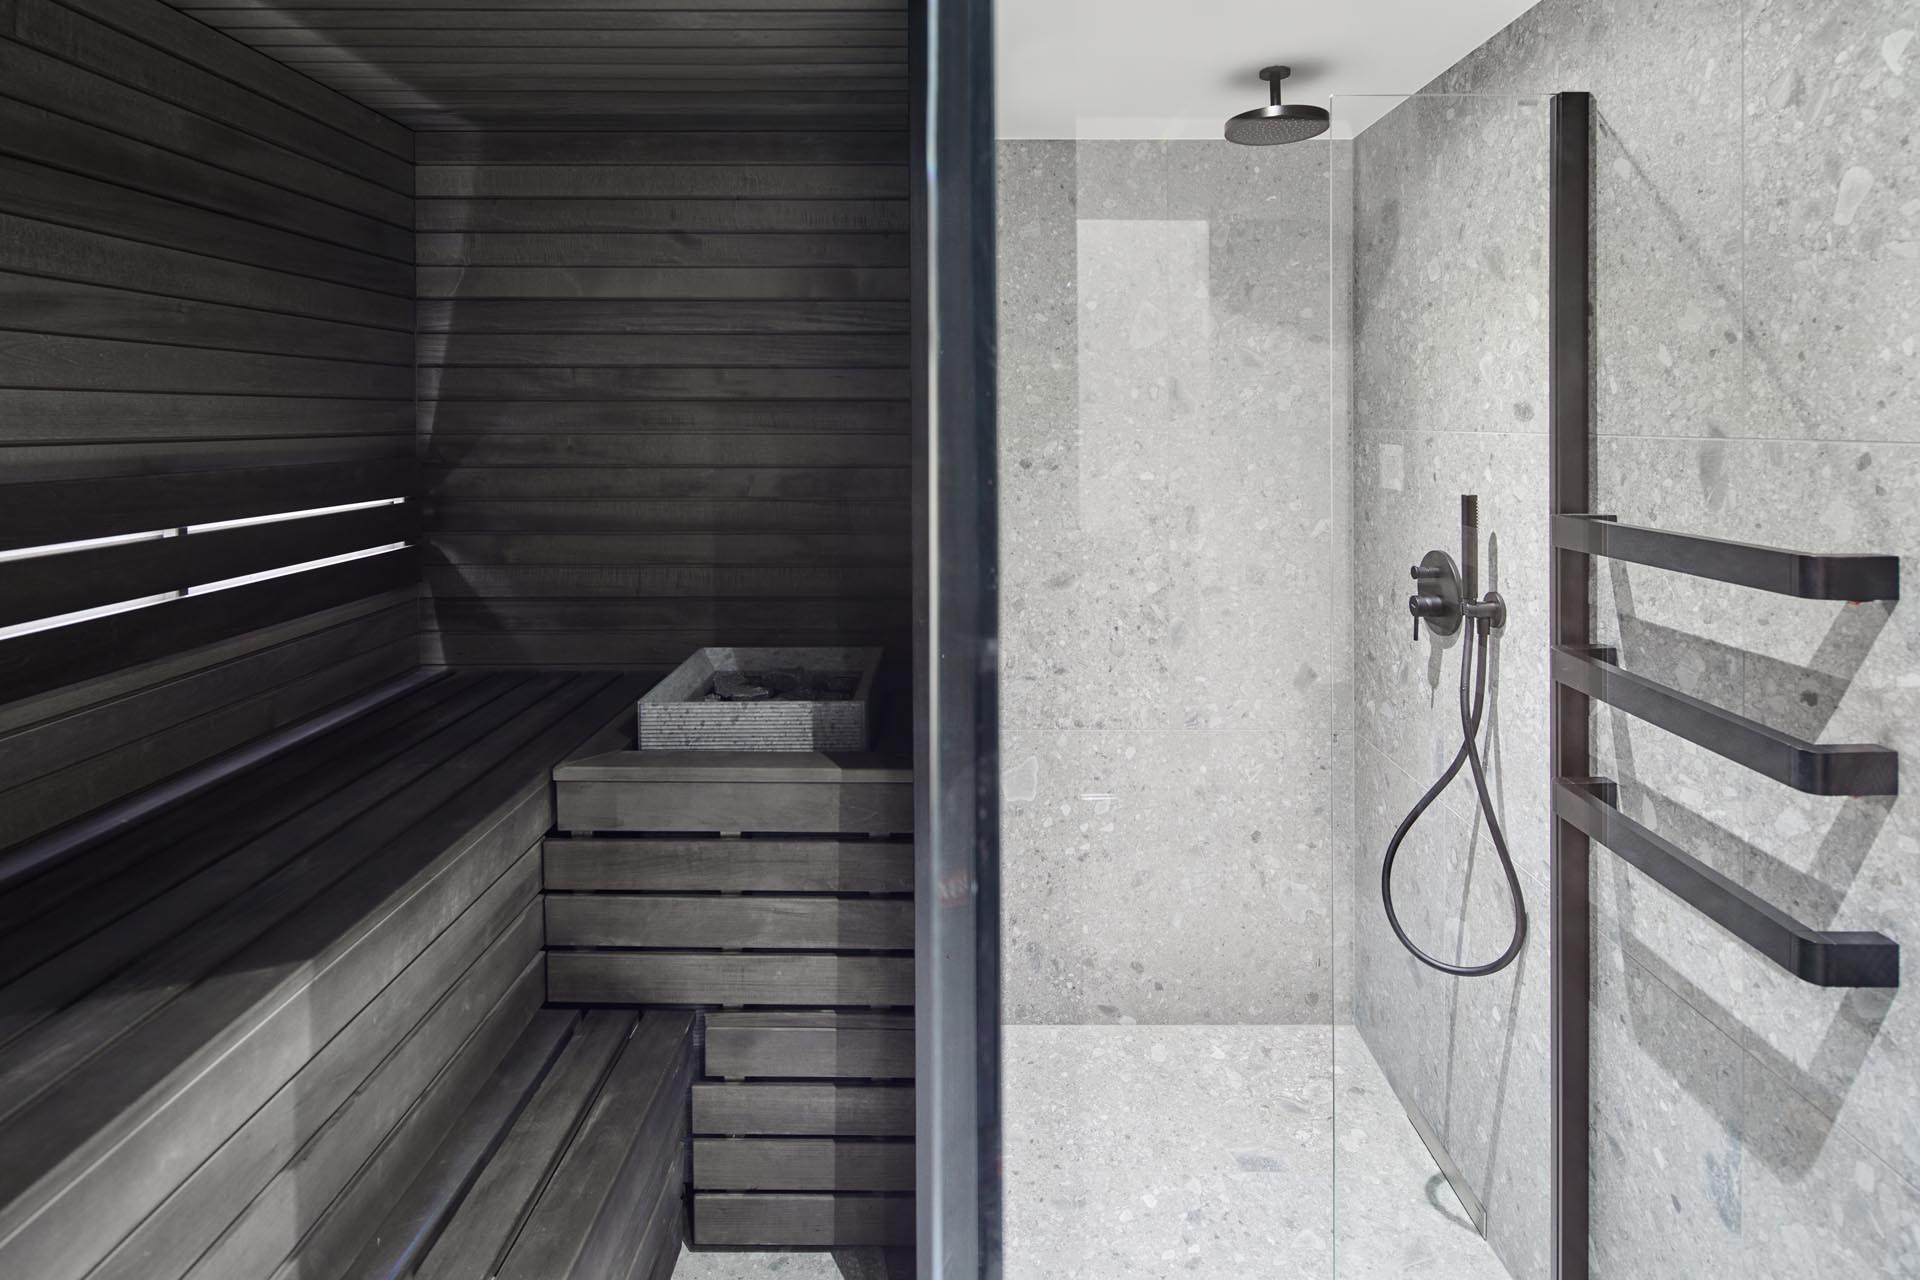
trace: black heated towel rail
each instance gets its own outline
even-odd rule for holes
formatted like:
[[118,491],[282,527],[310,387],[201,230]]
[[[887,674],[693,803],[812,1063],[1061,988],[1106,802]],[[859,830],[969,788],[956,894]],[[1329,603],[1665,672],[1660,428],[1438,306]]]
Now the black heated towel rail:
[[1809,983],[1822,987],[1897,988],[1899,971],[1899,945],[1879,932],[1826,932],[1810,928],[1709,867],[1663,837],[1628,818],[1617,807],[1617,786],[1605,779],[1563,780],[1557,785],[1555,803],[1558,814],[1710,918],[1773,963]]
[[1618,666],[1614,650],[1603,648],[1576,649],[1564,646],[1555,649],[1553,670],[1556,680],[1786,786],[1811,794],[1827,796],[1895,795],[1898,790],[1898,753],[1873,744],[1821,744],[1808,742],[1677,691]]
[[1552,533],[1555,548],[1630,562],[1805,599],[1860,602],[1899,600],[1899,560],[1897,556],[1869,554],[1814,554],[1617,523],[1612,516],[1585,514],[1554,515]]
[[[1586,699],[1598,699],[1784,785],[1812,794],[1843,796],[1894,795],[1898,788],[1898,754],[1875,744],[1812,744],[1620,668],[1615,651],[1586,644],[1585,600],[1572,598],[1572,587],[1587,580],[1582,573],[1555,586],[1555,607],[1577,623],[1559,627],[1552,657],[1554,684],[1573,699],[1583,721]],[[1563,776],[1557,777],[1552,806],[1557,819],[1607,847],[1787,972],[1819,987],[1897,987],[1900,947],[1878,932],[1826,932],[1807,927],[1619,811],[1617,785],[1606,779]],[[1552,546],[1576,564],[1600,556],[1806,599],[1864,602],[1899,599],[1899,558],[1885,555],[1820,555],[1619,524],[1611,515],[1557,514],[1552,517]],[[1587,759],[1586,752],[1560,751],[1555,759]]]

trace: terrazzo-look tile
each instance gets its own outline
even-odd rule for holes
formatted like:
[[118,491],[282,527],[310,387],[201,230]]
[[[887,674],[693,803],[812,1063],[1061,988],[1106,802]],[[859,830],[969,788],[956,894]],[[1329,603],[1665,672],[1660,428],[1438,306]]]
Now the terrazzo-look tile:
[[[1358,736],[1392,758],[1410,775],[1430,781],[1438,777],[1460,746],[1459,667],[1466,628],[1444,639],[1423,628],[1419,642],[1413,643],[1406,602],[1414,587],[1408,569],[1436,547],[1459,559],[1459,495],[1479,495],[1482,592],[1497,590],[1508,604],[1507,624],[1493,635],[1481,748],[1518,867],[1540,879],[1546,875],[1547,753],[1547,549],[1537,533],[1545,524],[1544,441],[1540,436],[1463,433],[1400,434],[1368,431],[1363,417],[1357,430],[1354,487],[1354,593],[1355,729]],[[1477,809],[1471,779],[1463,772],[1440,801],[1462,817]]]
[[[1388,929],[1380,902],[1379,859],[1393,830],[1424,788],[1364,742],[1359,749],[1356,793],[1365,798],[1356,817],[1361,862],[1355,882],[1356,1024],[1380,1064],[1407,1100],[1424,1115],[1488,1214],[1488,1240],[1517,1276],[1545,1275],[1550,1231],[1545,1206],[1535,1192],[1548,1172],[1548,936],[1544,886],[1522,875],[1529,918],[1529,938],[1517,963],[1493,976],[1460,980],[1415,962]],[[1411,828],[1394,873],[1395,902],[1403,925],[1423,948],[1454,963],[1478,963],[1498,956],[1512,935],[1512,906],[1482,825],[1435,805]]]
[[1011,1280],[1118,1280],[1122,1277],[1331,1277],[1370,1280],[1416,1275],[1438,1280],[1501,1280],[1506,1270],[1466,1220],[1360,1037],[1353,1030],[1299,1026],[1187,1027],[1009,1026],[1004,1039],[1006,1274]]
[[1910,1278],[1920,1276],[1920,1191],[1847,1133],[1834,1130],[1826,1117],[1764,1068],[1750,1068],[1747,1075],[1747,1149],[1741,1167],[1746,1250],[1742,1274],[1752,1276],[1845,1276]]
[[683,1249],[673,1272],[674,1280],[843,1280],[842,1273],[829,1252],[750,1253]]
[[1025,731],[1003,734],[1003,976],[1006,1020],[1011,1023],[1135,1022],[1150,1023],[1323,1022],[1328,1019],[1330,938],[1325,756],[1322,744],[1308,737],[1259,733],[1111,733]]
[[1329,1028],[1008,1026],[1004,1038],[1005,1275],[1011,1280],[1113,1280],[1118,1277],[1238,1280],[1257,1275],[1329,1276],[1332,1258],[1332,1048]]
[[1592,1049],[1592,1256],[1595,1280],[1693,1280],[1705,1276],[1793,1274],[1741,1270],[1742,1188],[1745,1059],[1738,1046],[1632,960],[1620,944],[1622,923],[1603,916],[1596,920],[1591,1019]]
[[[1920,622],[1897,606],[1825,604],[1747,592],[1638,569],[1603,575],[1597,616],[1614,624],[1636,660],[1656,669],[1673,652],[1705,649],[1717,657],[1696,667],[1704,698],[1787,731],[1823,742],[1879,742],[1912,759],[1920,747]],[[1899,940],[1911,937],[1920,921],[1920,879],[1911,874],[1913,853],[1920,845],[1920,805],[1911,797],[1821,798],[1766,782],[1710,753],[1621,717],[1595,738],[1602,766],[1620,778],[1631,813],[1759,894],[1819,929],[1877,929]],[[1772,1072],[1912,1183],[1920,1181],[1920,1007],[1906,992],[1847,992],[1812,988],[1788,976],[1636,874],[1617,870],[1596,878],[1596,893],[1609,910],[1632,921],[1644,958],[1707,1017],[1743,1043],[1759,1068]],[[1627,520],[1652,521],[1763,544],[1920,555],[1920,448],[1842,444],[1602,440],[1600,455],[1611,502]],[[1713,450],[1730,501],[1718,514],[1683,505],[1705,449]]]
[[1751,344],[1748,359],[1748,434],[1920,442],[1915,381],[1920,373],[1920,159],[1911,145],[1920,75],[1920,7],[1911,0],[1833,0],[1813,6],[1786,0],[1746,0],[1746,312]]
[[1335,1276],[1340,1280],[1395,1280],[1407,1276],[1444,1277],[1448,1280],[1506,1280],[1508,1273],[1476,1229],[1414,1130],[1400,1102],[1355,1028],[1338,1026],[1335,1030]]
[[1355,143],[1356,225],[1354,379],[1356,426],[1359,431],[1544,431],[1545,339],[1546,117],[1539,100],[1410,100],[1367,131]]
[[[1333,1007],[1328,793],[1335,530],[1329,519],[1327,207],[1325,157],[1276,158],[1222,143],[1004,144],[1001,151],[1002,346],[1020,345],[1012,393],[1002,384],[1002,720],[1009,730],[1065,731],[1023,758],[1011,752],[1004,820],[1009,1016],[1019,1020],[1327,1020]],[[1058,804],[1119,807],[1064,847],[1059,836],[1093,814],[1052,815]],[[1259,821],[1210,832],[1185,804],[1198,796],[1207,814],[1235,810]],[[1099,763],[1119,742],[1153,767]],[[1047,791],[1078,771],[1089,776],[1058,795]],[[1020,806],[1045,793],[1045,811]]]
[[[1642,433],[1741,431],[1742,166],[1742,0],[1550,0],[1536,6],[1428,87],[1430,91],[1529,95],[1567,88],[1593,93],[1595,114],[1593,199],[1595,415],[1601,431]],[[1544,178],[1525,188],[1545,206]],[[1523,243],[1544,246],[1544,234]]]

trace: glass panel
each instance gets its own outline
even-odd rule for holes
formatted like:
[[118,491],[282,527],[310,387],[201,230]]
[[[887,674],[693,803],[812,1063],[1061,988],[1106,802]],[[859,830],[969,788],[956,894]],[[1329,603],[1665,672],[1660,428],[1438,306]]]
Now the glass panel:
[[[1546,965],[1544,931],[1544,545],[1544,487],[1494,459],[1544,450],[1546,113],[1543,99],[1394,98],[1334,102],[1331,134],[1292,145],[1240,146],[1180,118],[1003,113],[998,166],[1005,1214],[1007,1276],[1497,1276],[1546,1256]],[[1459,634],[1410,639],[1408,567],[1434,548],[1460,559],[1460,494],[1482,499],[1479,587],[1515,596],[1515,619],[1489,645],[1493,692],[1479,736],[1494,814],[1523,833],[1512,851],[1536,933],[1499,974],[1465,979],[1424,970],[1388,931],[1380,897],[1380,859],[1395,825],[1459,749]],[[1398,887],[1410,936],[1457,963],[1507,949],[1508,892],[1465,770],[1409,841]],[[1041,73],[1003,44],[1001,102],[1009,78]]]
[[[1334,944],[1339,898],[1331,853],[1343,525],[1335,513],[1346,464],[1330,439],[1328,146],[1240,147],[1221,140],[1219,118],[1193,137],[1103,115],[999,142],[999,265],[1006,1271],[1008,1278],[1329,1276],[1332,1271]],[[1000,61],[1004,81],[1039,65],[1017,53]]]
[[[1466,1280],[1546,1275],[1551,1211],[1548,1183],[1547,691],[1546,402],[1547,103],[1543,98],[1424,96],[1335,99],[1333,114],[1356,137],[1333,144],[1331,203],[1335,436],[1350,441],[1348,628],[1349,747],[1337,763],[1351,794],[1336,807],[1336,859],[1351,887],[1351,936],[1336,951],[1336,989],[1349,993],[1351,1015],[1335,1030],[1336,1252],[1341,1279],[1413,1273]],[[1413,580],[1408,568],[1441,551],[1463,568],[1477,555],[1477,593],[1498,592],[1508,611],[1481,648],[1476,626],[1413,628],[1407,600],[1439,579]],[[1469,760],[1396,846],[1396,829],[1460,754],[1464,731],[1460,680],[1469,648],[1473,683],[1488,686],[1476,741],[1484,763],[1487,803],[1482,805]],[[1409,942],[1443,965],[1498,970],[1464,977],[1423,964],[1394,932],[1383,904],[1382,866],[1394,847],[1393,905]],[[1462,494],[1477,498],[1477,530],[1463,546]],[[1516,951],[1512,884],[1518,884],[1528,927]],[[1514,881],[1505,876],[1486,809],[1512,855]]]

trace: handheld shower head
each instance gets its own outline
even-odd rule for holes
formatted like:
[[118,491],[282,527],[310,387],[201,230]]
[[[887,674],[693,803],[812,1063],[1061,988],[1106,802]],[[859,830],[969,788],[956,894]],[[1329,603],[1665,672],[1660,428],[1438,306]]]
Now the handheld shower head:
[[1323,134],[1330,126],[1330,113],[1319,107],[1282,103],[1282,81],[1291,75],[1291,68],[1282,64],[1263,68],[1258,75],[1272,86],[1270,105],[1235,115],[1226,122],[1224,136],[1228,141],[1244,145],[1281,145],[1305,140]]

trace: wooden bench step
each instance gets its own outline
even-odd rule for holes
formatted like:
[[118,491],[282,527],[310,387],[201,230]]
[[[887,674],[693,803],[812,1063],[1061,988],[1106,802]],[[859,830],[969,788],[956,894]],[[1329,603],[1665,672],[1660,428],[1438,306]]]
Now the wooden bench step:
[[[344,1275],[408,1275],[427,1280],[650,1280],[665,1259],[669,1271],[682,1246],[687,1092],[693,1069],[693,1019],[688,1014],[599,1010],[585,1014],[549,1009],[541,1013],[516,1052],[543,1065],[530,1089],[517,1075],[504,1088],[518,1091],[526,1105],[506,1119],[480,1108],[446,1140],[462,1154],[493,1144],[478,1166],[462,1155],[430,1163],[369,1241],[359,1262]],[[565,1019],[557,1044],[546,1020]],[[440,1210],[437,1220],[422,1215],[428,1206]],[[403,1250],[388,1241],[412,1240]]]
[[744,892],[907,894],[913,891],[913,845],[906,841],[794,839],[573,838],[556,835],[546,842],[545,887],[550,892]]
[[692,1087],[692,1129],[697,1136],[812,1136],[911,1137],[915,1130],[914,1089],[911,1085],[743,1084],[701,1082]]
[[692,1211],[695,1243],[701,1246],[780,1248],[850,1248],[912,1245],[915,1237],[913,1197],[901,1195],[766,1194],[705,1192],[694,1195]]
[[566,1004],[763,1005],[824,1005],[894,1007],[911,1005],[914,997],[914,960],[909,956],[861,956],[826,953],[769,953],[731,954],[661,951],[551,951],[548,960],[549,1001]]
[[848,899],[819,897],[581,894],[547,894],[546,899],[547,939],[550,947],[615,947],[765,949],[855,951],[911,951],[914,943],[913,904],[909,899]]
[[705,1075],[731,1081],[757,1077],[797,1079],[912,1079],[915,1065],[914,1021],[911,1014],[816,1011],[712,1012],[705,1021],[704,1056]]
[[[316,831],[282,820],[195,876],[226,876],[242,890],[206,911],[196,904],[171,917],[140,913],[158,939],[169,921],[181,932],[123,951],[120,920],[79,944],[113,956],[119,971],[60,1004],[22,998],[16,1008],[35,1017],[0,1053],[0,1274],[79,1280],[98,1265],[141,1280],[179,1280],[217,1235],[249,1261],[247,1275],[270,1276],[308,1245],[327,1270],[350,1264],[395,1188],[368,1182],[356,1202],[333,1172],[295,1198],[272,1193],[273,1180],[297,1160],[351,1173],[371,1161],[401,1187],[440,1142],[445,1118],[521,1030],[511,1024],[467,1058],[463,1085],[444,1074],[461,1037],[401,1067],[407,1037],[497,938],[517,955],[498,972],[512,978],[522,1025],[542,996],[536,850],[551,821],[547,773],[645,682],[613,676],[457,676],[417,696],[478,704],[457,722],[407,746],[357,783],[306,797]],[[396,1110],[350,1100],[379,1067],[412,1090]],[[397,788],[371,779],[391,768],[409,779]],[[64,894],[65,903],[84,909],[92,891]],[[168,1242],[176,1227],[199,1242]],[[287,1275],[315,1275],[303,1262]]]
[[858,1141],[816,1137],[812,1138],[698,1138],[693,1145],[693,1186],[698,1190],[735,1191],[913,1191],[915,1186],[914,1147],[910,1141]]

